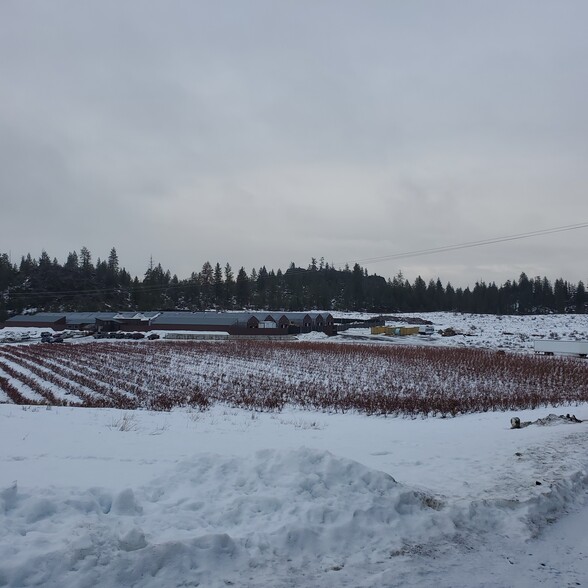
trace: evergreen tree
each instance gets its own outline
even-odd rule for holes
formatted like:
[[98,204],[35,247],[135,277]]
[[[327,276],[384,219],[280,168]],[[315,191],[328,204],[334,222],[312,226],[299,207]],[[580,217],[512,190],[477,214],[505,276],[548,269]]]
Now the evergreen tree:
[[532,312],[533,302],[533,285],[524,272],[519,276],[518,289],[518,310],[520,314],[528,314]]
[[230,309],[234,308],[235,285],[235,281],[233,272],[231,267],[229,263],[226,263],[224,270],[224,304],[225,308]]
[[415,280],[413,287],[413,293],[412,302],[413,308],[417,311],[427,311],[427,288],[425,282],[419,274]]
[[244,308],[248,307],[249,303],[249,279],[245,270],[244,267],[241,267],[238,273],[236,281],[236,303],[239,308]]
[[[255,292],[254,303],[257,308],[267,308],[268,304],[267,296],[268,284],[269,280],[268,277],[268,273],[266,267],[262,266],[259,270],[254,286]],[[253,274],[252,276],[252,282],[253,280]]]
[[364,278],[363,271],[359,264],[355,263],[353,268],[352,277],[352,297],[354,308],[357,310],[363,310],[364,306],[364,293],[363,284]]
[[575,304],[575,309],[576,313],[580,313],[582,314],[586,312],[586,304],[588,300],[586,292],[585,287],[581,280],[577,285],[574,298]]
[[[9,257],[6,253],[2,253],[4,254],[0,254],[0,294],[1,294],[6,290],[12,285],[17,274],[17,270],[11,265]],[[1,300],[2,296],[0,296]]]
[[452,285],[448,281],[445,291],[445,296],[443,310],[448,311],[455,310],[456,306],[456,296],[455,291]]
[[86,275],[90,274],[93,270],[90,251],[84,246],[80,251],[80,255],[81,269]]
[[224,294],[225,292],[224,287],[222,270],[220,264],[217,262],[214,269],[213,285],[214,297],[214,305],[219,307],[223,307],[225,298]]
[[561,279],[556,279],[554,286],[554,301],[555,311],[560,314],[565,313],[567,309],[568,299],[568,289],[567,282]]
[[203,265],[199,277],[200,288],[201,304],[203,309],[210,309],[213,303],[214,289],[214,271],[209,261],[206,261]]
[[79,261],[78,254],[74,251],[69,253],[65,264],[64,268],[70,272],[76,273],[79,269]]

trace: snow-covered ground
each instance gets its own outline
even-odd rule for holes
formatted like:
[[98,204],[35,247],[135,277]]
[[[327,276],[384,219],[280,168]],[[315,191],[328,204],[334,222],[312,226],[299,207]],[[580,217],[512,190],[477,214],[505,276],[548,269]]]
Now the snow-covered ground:
[[[550,413],[572,413],[585,422],[510,429],[511,413],[472,414],[449,419],[412,419],[321,413],[290,409],[277,413],[259,413],[218,406],[204,412],[177,409],[171,412],[31,407],[0,403],[0,586],[86,587],[143,586],[377,587],[384,586],[585,586],[588,573],[588,404],[517,412],[522,421],[533,421]],[[494,348],[504,344],[503,331],[528,335],[550,331],[563,338],[586,335],[588,323],[582,316],[505,318],[453,315],[419,315],[434,321],[436,330],[450,326],[461,331],[475,324],[474,337],[435,338],[431,344],[476,340]],[[525,352],[527,342],[511,347]]]
[[[402,319],[418,317],[430,321],[433,325],[435,333],[432,337],[418,335],[401,337],[369,337],[373,340],[387,341],[391,344],[411,344],[458,347],[476,347],[480,348],[529,351],[533,349],[533,343],[537,340],[588,340],[588,315],[548,315],[502,316],[482,314],[469,314],[433,312],[431,313],[407,313],[394,315]],[[341,337],[371,336],[369,327],[343,331]],[[452,329],[458,334],[451,337],[442,337],[438,332]],[[407,321],[386,321],[387,325],[400,326],[409,325]],[[373,315],[358,315],[357,318],[368,318]]]
[[[510,429],[509,414],[495,413],[454,418],[417,420],[303,412],[257,413],[217,407],[205,412],[174,411],[170,413],[66,408],[30,408],[0,404],[0,586],[496,586],[567,586],[588,578],[586,528],[573,522],[555,527],[550,523],[571,511],[588,523],[588,510],[581,510],[587,489],[588,423]],[[518,413],[523,420],[536,420],[546,410]],[[579,419],[588,418],[588,405],[573,410]]]

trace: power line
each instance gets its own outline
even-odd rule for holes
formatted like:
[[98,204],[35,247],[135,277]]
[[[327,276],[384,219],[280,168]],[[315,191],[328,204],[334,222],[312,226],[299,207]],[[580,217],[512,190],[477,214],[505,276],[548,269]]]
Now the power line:
[[[53,295],[61,297],[74,297],[80,295],[98,294],[107,293],[113,293],[117,292],[123,294],[127,294],[132,293],[133,285],[128,286],[119,286],[115,288],[97,288],[77,290],[53,291],[22,292],[10,293],[10,298],[23,297],[35,297],[43,295]],[[141,293],[158,291],[189,286],[186,282],[182,283],[177,284],[161,285],[144,285],[139,282],[139,289]]]
[[[336,263],[331,266],[347,266],[352,264],[371,263],[409,258],[489,245],[499,243],[520,240],[540,236],[576,230],[588,227],[588,222],[574,224],[537,230],[518,234],[456,244],[411,251],[400,253]],[[124,295],[132,292],[133,284],[126,287],[104,288],[97,288],[77,290],[10,293],[10,298],[24,298],[53,295],[64,298],[74,297],[82,295],[99,294],[119,292]],[[145,285],[139,282],[139,292],[145,293],[184,288],[191,284],[187,279],[177,284],[159,285]],[[302,274],[309,271],[303,268],[296,268],[292,270],[286,270],[283,274],[291,275],[297,273]]]
[[544,229],[523,233],[501,237],[491,238],[482,240],[418,250],[376,257],[367,258],[339,263],[335,265],[348,265],[358,263],[374,263],[391,260],[401,259],[451,251],[483,246],[493,244],[524,239],[539,236],[575,230],[588,227],[588,221],[576,224]]

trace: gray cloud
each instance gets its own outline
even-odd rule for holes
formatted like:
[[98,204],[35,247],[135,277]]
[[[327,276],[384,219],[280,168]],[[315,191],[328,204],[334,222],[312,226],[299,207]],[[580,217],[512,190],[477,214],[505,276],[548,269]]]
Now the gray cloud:
[[[376,1],[270,2],[151,1],[55,2],[7,0],[0,5],[0,250],[38,255],[42,247],[63,260],[68,251],[87,245],[95,255],[105,257],[113,244],[131,272],[143,273],[150,255],[182,277],[199,268],[206,259],[246,266],[286,267],[291,260],[306,266],[311,256],[345,262],[517,233],[587,220],[588,150],[586,5],[582,0],[495,2]],[[368,265],[368,269],[389,276],[402,269],[407,276],[439,277],[465,286],[479,279],[503,281],[523,271],[586,280],[586,230],[445,254]]]

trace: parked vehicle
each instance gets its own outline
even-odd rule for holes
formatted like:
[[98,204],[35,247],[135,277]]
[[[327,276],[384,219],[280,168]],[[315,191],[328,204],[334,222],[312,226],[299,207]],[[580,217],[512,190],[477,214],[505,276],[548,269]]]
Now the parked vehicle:
[[534,349],[535,353],[541,353],[546,355],[563,354],[576,355],[580,357],[588,357],[588,341],[561,341],[543,340],[534,342]]
[[422,325],[420,326],[419,327],[419,334],[424,335],[430,335],[434,334],[435,331],[433,326],[431,325]]
[[147,336],[148,341],[149,340],[153,340],[160,339],[160,336],[156,333],[152,333]]

